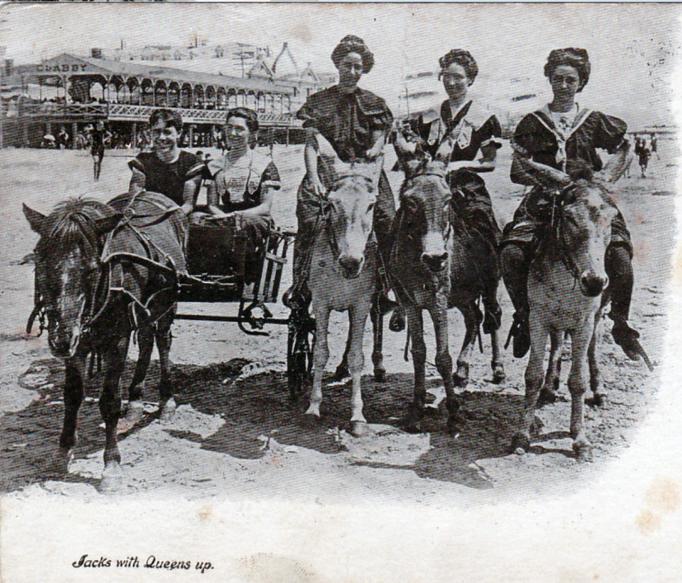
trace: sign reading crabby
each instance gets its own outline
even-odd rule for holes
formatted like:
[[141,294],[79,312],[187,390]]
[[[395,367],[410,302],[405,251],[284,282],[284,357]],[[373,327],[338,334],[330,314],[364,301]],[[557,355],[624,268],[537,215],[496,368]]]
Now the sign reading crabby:
[[53,64],[40,64],[36,65],[36,72],[84,72],[87,67],[87,64],[79,64],[55,63]]

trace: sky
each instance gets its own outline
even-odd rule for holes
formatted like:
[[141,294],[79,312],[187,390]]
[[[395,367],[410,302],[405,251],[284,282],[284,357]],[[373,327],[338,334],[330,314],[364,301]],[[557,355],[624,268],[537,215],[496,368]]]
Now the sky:
[[375,55],[376,66],[360,83],[394,104],[400,91],[400,81],[405,73],[436,69],[438,58],[452,48],[466,48],[475,56],[482,74],[472,88],[472,96],[484,101],[509,91],[511,78],[527,78],[527,92],[538,94],[538,104],[528,102],[529,110],[550,98],[549,86],[543,75],[543,66],[550,49],[568,46],[584,47],[589,51],[593,68],[590,82],[578,99],[580,104],[625,118],[632,127],[656,123],[671,123],[671,77],[676,60],[682,58],[682,43],[678,34],[682,6],[658,4],[614,5],[408,4],[327,5],[307,4],[116,4],[4,5],[0,21],[0,44],[7,46],[7,56],[19,63],[35,62],[65,51],[86,53],[90,47],[116,48],[123,38],[128,46],[151,44],[189,44],[195,33],[211,42],[243,41],[277,49],[287,40],[300,66],[309,61],[318,69],[333,70],[329,56],[339,38],[350,33],[363,37]]

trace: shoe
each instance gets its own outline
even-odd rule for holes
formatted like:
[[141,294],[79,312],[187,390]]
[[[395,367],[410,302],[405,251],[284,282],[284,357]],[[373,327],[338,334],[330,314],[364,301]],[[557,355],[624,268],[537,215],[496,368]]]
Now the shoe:
[[622,349],[628,358],[632,360],[638,360],[641,354],[641,347],[638,340],[640,335],[637,331],[630,327],[625,320],[615,320],[612,330],[612,335],[614,340]]
[[406,322],[404,309],[399,305],[397,305],[394,310],[392,315],[389,321],[389,329],[394,332],[399,332],[404,330],[406,326]]
[[398,303],[392,300],[386,295],[383,292],[379,294],[378,304],[379,302],[379,308],[382,316],[384,316],[395,310],[399,305]]
[[509,337],[505,346],[508,346],[509,338],[513,338],[513,356],[516,358],[521,358],[526,355],[530,347],[530,338],[527,317],[514,313],[514,321],[509,333]]
[[306,294],[304,290],[295,290],[293,286],[285,291],[282,298],[282,303],[291,310],[300,309],[306,309],[310,301],[309,294]]

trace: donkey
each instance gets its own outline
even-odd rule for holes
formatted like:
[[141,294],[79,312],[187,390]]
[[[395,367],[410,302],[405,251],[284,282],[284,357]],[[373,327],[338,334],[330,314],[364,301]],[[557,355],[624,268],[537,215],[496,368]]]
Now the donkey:
[[[312,310],[316,323],[316,338],[313,357],[313,384],[307,414],[319,419],[322,399],[322,379],[329,356],[328,335],[329,316],[332,310],[349,312],[349,333],[347,345],[347,360],[352,382],[352,401],[351,434],[358,437],[365,433],[367,425],[363,412],[361,381],[364,359],[362,342],[366,321],[375,296],[378,265],[378,251],[372,229],[374,208],[383,161],[383,156],[372,162],[357,162],[345,163],[340,160],[329,142],[318,135],[318,149],[321,162],[328,167],[331,185],[323,206],[311,256],[309,283],[312,301]],[[381,355],[372,354],[376,372],[382,368]]]
[[[554,202],[552,226],[531,263],[528,279],[529,319],[531,350],[525,374],[526,394],[521,428],[512,438],[512,450],[527,451],[530,446],[530,433],[536,426],[535,411],[540,395],[547,401],[554,400],[554,391],[558,385],[561,350],[565,334],[571,336],[571,366],[568,382],[572,402],[570,428],[574,451],[579,461],[589,461],[592,456],[592,447],[585,434],[583,409],[588,377],[596,406],[602,402],[596,352],[598,340],[598,327],[603,309],[608,301],[608,278],[605,268],[605,258],[611,235],[611,224],[618,212],[610,198],[605,182],[615,182],[626,169],[628,152],[624,149],[621,154],[614,157],[603,171],[594,177],[588,172],[563,189]],[[547,373],[543,376],[543,360],[548,335],[551,340],[551,350]]]
[[[440,146],[433,161],[426,155],[414,155],[416,150],[397,133],[395,148],[406,176],[401,191],[401,201],[394,226],[394,239],[389,271],[397,295],[406,312],[409,334],[412,339],[412,352],[414,371],[414,399],[409,412],[407,423],[409,431],[420,431],[425,402],[425,370],[426,348],[423,336],[422,309],[429,312],[435,328],[437,348],[435,363],[445,387],[449,415],[448,428],[451,433],[456,431],[456,416],[459,405],[454,392],[454,385],[462,387],[468,383],[470,361],[481,318],[477,302],[483,291],[482,273],[486,270],[499,275],[497,257],[490,254],[487,244],[469,231],[463,219],[457,214],[451,190],[446,180],[447,166],[454,143],[449,137]],[[466,331],[457,362],[457,372],[452,376],[452,360],[449,352],[447,310],[457,306],[464,318]],[[505,379],[497,331],[491,331],[493,382],[498,383]]]
[[[78,412],[84,396],[85,364],[88,353],[103,354],[104,382],[99,402],[100,411],[105,423],[106,438],[101,491],[115,491],[120,487],[122,476],[117,439],[121,402],[119,382],[124,369],[131,334],[136,327],[140,337],[140,357],[131,389],[131,400],[140,400],[141,394],[138,384],[144,377],[155,337],[159,348],[161,371],[161,416],[166,420],[176,408],[169,376],[170,327],[175,313],[177,272],[185,270],[183,249],[187,234],[187,220],[167,198],[153,193],[142,193],[134,200],[118,197],[110,206],[90,199],[71,199],[57,205],[51,214],[46,216],[24,205],[23,211],[32,229],[40,235],[35,254],[36,312],[47,318],[48,342],[52,354],[65,362],[64,423],[54,464],[56,470],[67,473],[77,439]],[[126,208],[125,215],[115,208]]]

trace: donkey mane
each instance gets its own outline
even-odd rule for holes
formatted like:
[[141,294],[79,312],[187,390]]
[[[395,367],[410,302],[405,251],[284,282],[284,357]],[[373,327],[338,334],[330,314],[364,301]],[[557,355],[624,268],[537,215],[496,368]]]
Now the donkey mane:
[[37,253],[41,255],[60,253],[65,253],[77,245],[88,257],[97,253],[99,234],[96,227],[96,220],[114,215],[115,211],[106,204],[90,198],[73,197],[57,204],[44,222],[43,235],[36,249]]

